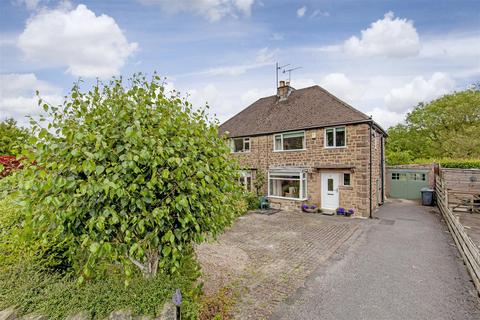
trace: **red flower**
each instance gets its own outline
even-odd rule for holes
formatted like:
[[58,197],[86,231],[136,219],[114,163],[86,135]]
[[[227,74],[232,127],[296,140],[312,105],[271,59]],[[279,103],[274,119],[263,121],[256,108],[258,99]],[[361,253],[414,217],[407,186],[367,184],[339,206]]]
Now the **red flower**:
[[7,156],[0,156],[0,163],[3,167],[3,171],[0,172],[0,178],[7,176],[11,171],[18,169],[20,169],[22,166],[21,162],[15,156],[11,156],[5,155]]

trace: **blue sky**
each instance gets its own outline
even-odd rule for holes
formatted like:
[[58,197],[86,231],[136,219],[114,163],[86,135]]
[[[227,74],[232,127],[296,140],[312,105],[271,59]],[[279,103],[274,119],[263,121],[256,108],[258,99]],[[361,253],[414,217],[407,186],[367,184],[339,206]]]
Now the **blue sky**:
[[25,124],[25,114],[38,114],[40,110],[35,103],[34,92],[38,89],[51,104],[60,103],[74,81],[83,78],[87,89],[96,77],[104,79],[121,74],[127,76],[139,71],[150,74],[155,70],[168,78],[169,86],[189,95],[195,105],[209,104],[212,111],[222,122],[261,97],[274,94],[275,84],[274,63],[303,67],[292,73],[292,85],[297,88],[318,84],[367,114],[386,127],[399,123],[408,111],[420,101],[428,101],[449,92],[462,89],[480,80],[480,1],[321,1],[193,0],[176,1],[154,0],[86,1],[22,0],[1,0],[0,5],[0,118],[12,117]]

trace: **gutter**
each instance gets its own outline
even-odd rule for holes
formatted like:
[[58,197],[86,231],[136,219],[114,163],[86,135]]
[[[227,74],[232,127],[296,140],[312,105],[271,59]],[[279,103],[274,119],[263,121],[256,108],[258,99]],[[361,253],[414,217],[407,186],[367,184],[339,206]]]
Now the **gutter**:
[[228,138],[234,138],[251,137],[267,135],[297,131],[304,130],[317,129],[333,127],[337,126],[350,125],[369,123],[372,125],[384,134],[384,136],[388,136],[387,135],[386,131],[382,128],[371,118],[369,119],[361,120],[345,122],[339,122],[321,125],[306,126],[290,129],[285,130],[265,131],[259,132],[252,134],[231,135],[227,129],[220,134],[227,132],[229,133]]

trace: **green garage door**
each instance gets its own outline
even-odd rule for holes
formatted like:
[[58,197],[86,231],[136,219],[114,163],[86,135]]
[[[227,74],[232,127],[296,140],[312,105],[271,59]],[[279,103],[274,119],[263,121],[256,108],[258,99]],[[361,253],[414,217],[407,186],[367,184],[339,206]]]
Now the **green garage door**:
[[389,187],[390,185],[389,192],[391,198],[413,199],[412,200],[421,198],[421,194],[420,190],[424,187],[428,187],[428,170],[392,169],[388,170]]

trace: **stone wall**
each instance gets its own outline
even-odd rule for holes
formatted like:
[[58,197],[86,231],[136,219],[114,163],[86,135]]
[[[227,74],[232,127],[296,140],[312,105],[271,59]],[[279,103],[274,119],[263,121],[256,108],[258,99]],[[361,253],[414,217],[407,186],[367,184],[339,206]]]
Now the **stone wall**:
[[[307,189],[308,203],[321,206],[321,172],[351,173],[351,186],[343,186],[343,175],[339,176],[339,206],[347,208],[353,208],[358,216],[369,216],[369,157],[370,147],[368,139],[369,135],[369,124],[346,125],[347,140],[345,148],[324,148],[324,128],[306,130],[306,150],[292,151],[273,151],[274,138],[272,134],[252,137],[250,139],[250,152],[244,153],[232,153],[233,157],[237,158],[242,167],[253,171],[253,180],[258,171],[263,171],[267,177],[267,169],[275,167],[306,167],[308,171],[307,180]],[[377,132],[372,148],[373,158],[372,205],[374,209],[379,206],[376,200],[376,184],[380,179],[381,149],[381,133]],[[272,206],[284,209],[300,209],[302,201],[271,198]],[[267,185],[264,185],[263,193],[267,194]]]

